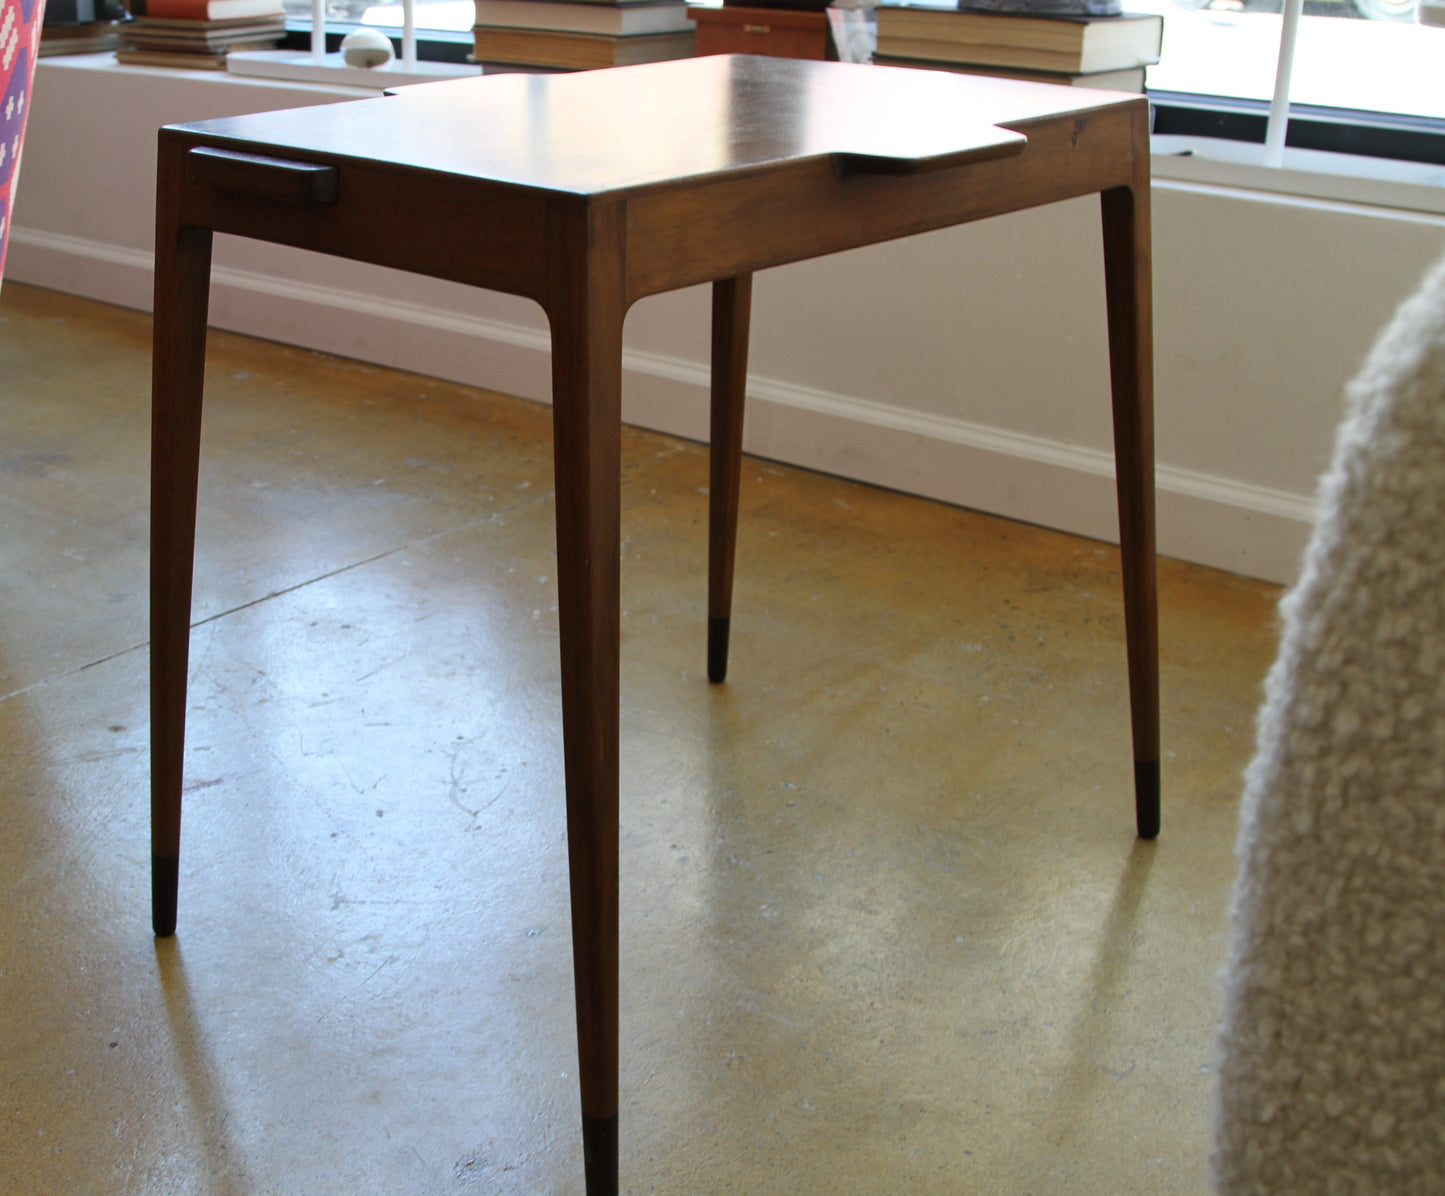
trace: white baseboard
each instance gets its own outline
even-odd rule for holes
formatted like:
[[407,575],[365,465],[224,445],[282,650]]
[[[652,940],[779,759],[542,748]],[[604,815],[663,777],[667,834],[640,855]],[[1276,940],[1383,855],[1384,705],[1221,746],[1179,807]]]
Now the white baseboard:
[[[1099,539],[1117,540],[1112,457],[1101,451],[754,376],[750,378],[746,450],[756,455]],[[550,392],[549,336],[544,330],[221,265],[213,272],[211,320],[218,327],[542,401]],[[1313,499],[1160,464],[1156,476],[1159,548],[1164,555],[1277,582],[1292,581],[1311,525]],[[17,280],[145,310],[151,306],[151,257],[149,252],[16,227],[12,231],[7,269]],[[707,363],[639,351],[624,352],[624,416],[630,423],[701,441],[707,437]]]

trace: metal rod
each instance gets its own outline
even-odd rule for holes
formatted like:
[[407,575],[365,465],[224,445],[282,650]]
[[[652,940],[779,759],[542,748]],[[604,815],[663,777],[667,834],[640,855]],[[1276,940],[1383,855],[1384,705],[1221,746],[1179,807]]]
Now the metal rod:
[[313,62],[319,66],[325,64],[325,27],[324,0],[312,0],[311,49]]
[[403,14],[402,63],[404,71],[410,73],[415,71],[417,59],[415,17],[414,10],[414,0],[402,0]]
[[1289,101],[1291,78],[1299,23],[1302,13],[1303,0],[1285,0],[1274,92],[1267,127],[1264,155],[1264,165],[1278,167],[1282,165],[1289,114]]

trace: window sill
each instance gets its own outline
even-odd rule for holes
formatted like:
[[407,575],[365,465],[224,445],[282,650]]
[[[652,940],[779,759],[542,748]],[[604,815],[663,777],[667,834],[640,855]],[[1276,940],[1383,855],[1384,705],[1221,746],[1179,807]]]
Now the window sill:
[[1263,145],[1213,138],[1166,135],[1152,138],[1153,178],[1227,187],[1306,198],[1441,215],[1445,215],[1445,166],[1286,147],[1282,167],[1265,166]]
[[194,82],[200,85],[233,85],[251,88],[283,88],[344,98],[357,98],[377,95],[376,90],[329,83],[320,84],[247,76],[220,70],[200,70],[118,63],[111,51],[70,55],[47,55],[37,61],[37,70],[82,70],[113,74],[120,78],[129,79],[146,77],[176,81]]

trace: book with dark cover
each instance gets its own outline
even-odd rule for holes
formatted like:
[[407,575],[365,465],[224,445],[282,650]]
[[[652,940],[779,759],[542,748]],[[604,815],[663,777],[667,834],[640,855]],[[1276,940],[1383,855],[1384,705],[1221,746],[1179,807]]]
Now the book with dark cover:
[[1124,12],[1121,0],[960,0],[958,7],[968,11],[1047,16],[1075,15],[1082,16],[1117,16]]

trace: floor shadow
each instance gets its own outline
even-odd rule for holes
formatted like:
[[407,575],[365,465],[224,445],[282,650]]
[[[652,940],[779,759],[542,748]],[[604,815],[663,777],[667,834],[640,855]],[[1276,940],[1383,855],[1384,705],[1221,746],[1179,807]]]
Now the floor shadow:
[[199,1161],[203,1190],[215,1196],[243,1196],[251,1190],[244,1164],[230,1134],[230,1116],[216,1080],[217,1068],[205,1045],[179,941],[174,937],[155,940],[156,961],[175,1057],[202,1154]]
[[1097,934],[1095,956],[1077,1002],[1081,1011],[1071,1030],[1065,1046],[1059,1081],[1048,1102],[1051,1113],[1045,1116],[1040,1128],[1050,1142],[1068,1140],[1105,1086],[1123,1081],[1135,1067],[1134,1061],[1109,1064],[1108,1047],[1116,1041],[1121,997],[1137,940],[1138,913],[1156,853],[1156,842],[1136,839],[1121,874],[1106,920]]

